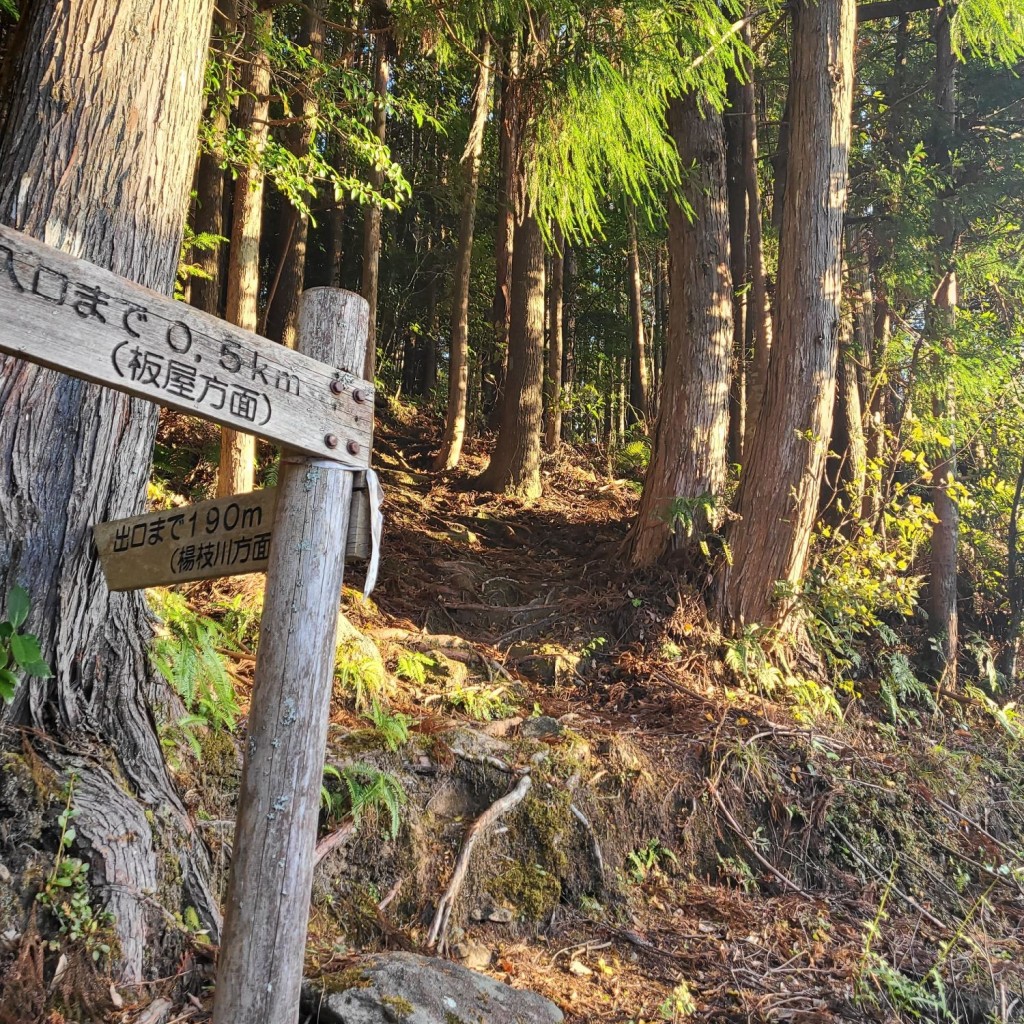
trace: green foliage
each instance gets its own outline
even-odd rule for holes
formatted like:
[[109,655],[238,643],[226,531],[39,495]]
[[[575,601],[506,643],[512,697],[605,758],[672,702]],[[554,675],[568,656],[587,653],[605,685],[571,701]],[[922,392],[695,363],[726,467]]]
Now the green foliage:
[[679,194],[685,168],[680,168],[678,151],[665,130],[666,110],[670,99],[696,88],[715,105],[723,104],[726,71],[737,64],[745,50],[739,34],[729,31],[731,18],[740,16],[739,7],[698,0],[676,7],[637,0],[619,17],[578,7],[558,11],[562,44],[551,87],[535,100],[540,109],[533,119],[526,160],[531,168],[529,192],[544,227],[559,223],[572,241],[591,242],[600,234],[609,214],[608,194],[621,193],[653,219],[662,217],[664,193]]
[[619,447],[613,455],[616,472],[620,475],[637,475],[642,476],[646,471],[649,464],[651,453],[651,444],[649,439],[645,437],[635,437]]
[[[401,822],[401,810],[408,800],[407,794],[400,780],[390,773],[364,763],[359,762],[338,767],[329,764],[324,767],[324,783],[321,788],[321,804],[329,819],[337,820],[346,816],[350,817],[358,829],[366,813],[387,814],[389,822],[388,836],[393,839],[397,836]],[[339,785],[333,791],[329,784],[333,781]]]
[[930,690],[916,676],[905,653],[896,650],[888,655],[888,671],[883,674],[879,681],[879,693],[892,724],[897,726],[920,722],[919,717],[910,705],[915,704],[930,710],[935,710],[935,702]]
[[901,485],[882,513],[879,529],[865,522],[849,537],[826,524],[820,525],[813,541],[814,560],[803,594],[815,615],[844,637],[851,638],[877,628],[882,622],[881,616],[887,613],[910,616],[916,607],[922,576],[909,572],[919,550],[929,540],[935,517],[931,507],[906,485]]
[[[93,909],[88,890],[88,865],[81,859],[69,855],[76,836],[73,820],[78,813],[72,805],[76,779],[72,775],[65,788],[65,804],[56,822],[60,832],[54,863],[41,891],[36,896],[37,901],[48,910],[57,922],[59,934],[72,942],[82,942],[94,961],[110,953],[110,945],[104,940],[103,933],[113,920],[110,914]],[[50,949],[56,952],[60,947],[59,940],[49,942]]]
[[47,678],[51,676],[50,668],[43,659],[38,638],[34,635],[21,630],[26,621],[31,607],[28,593],[20,585],[14,585],[8,595],[6,607],[6,618],[0,621],[0,700],[10,702],[13,698],[19,679],[14,669],[38,678]]
[[188,714],[175,723],[180,734],[199,758],[202,752],[196,729],[202,727],[233,731],[236,727],[239,709],[232,678],[218,649],[238,650],[236,640],[222,624],[194,612],[182,596],[170,590],[156,589],[147,592],[149,603],[163,624],[152,645],[152,662],[184,702]]
[[455,684],[448,687],[444,695],[445,704],[460,711],[477,721],[489,721],[508,717],[516,712],[517,708],[516,704],[509,700],[508,688],[501,685],[467,684],[465,685]]
[[223,236],[207,232],[195,232],[187,220],[184,227],[174,288],[174,297],[179,300],[183,300],[185,296],[185,286],[191,278],[210,279],[210,275],[194,260],[197,253],[214,251],[229,240]]
[[433,658],[419,652],[402,650],[398,655],[395,673],[399,678],[421,686],[425,684],[428,671],[436,666],[437,662]]
[[393,712],[383,703],[373,699],[366,717],[374,724],[375,732],[387,750],[395,752],[408,742],[413,719],[409,716],[400,712]]
[[[310,134],[320,142],[301,155],[296,154],[286,139],[271,131],[264,146],[256,146],[251,134],[231,124],[230,112],[241,94],[232,71],[234,40],[225,40],[225,50],[212,52],[206,75],[207,113],[199,132],[202,146],[235,175],[240,167],[259,167],[282,196],[298,210],[312,216],[311,203],[322,187],[328,190],[334,198],[396,210],[412,190],[398,163],[392,159],[389,148],[377,138],[372,128],[373,84],[364,72],[343,62],[317,58],[308,46],[298,45],[276,21],[269,32],[263,32],[256,43],[267,53],[271,65],[272,91],[286,119],[296,116],[290,98],[297,93],[311,100],[304,112]],[[424,107],[413,98],[401,101],[389,93],[388,104],[390,115],[408,114],[421,126],[428,116]],[[380,172],[385,187],[376,190],[368,181],[370,171]],[[363,174],[338,170],[354,164]]]
[[666,865],[670,864],[674,867],[678,867],[678,859],[672,850],[667,847],[657,838],[652,838],[636,850],[629,853],[626,859],[628,873],[631,879],[638,884],[644,882],[652,872],[664,871]]
[[697,1011],[697,1005],[685,980],[676,984],[669,996],[662,1002],[658,1012],[661,1020],[677,1023],[687,1019]]
[[391,682],[379,661],[366,654],[362,649],[358,640],[346,640],[339,644],[336,655],[334,675],[342,687],[353,692],[356,708],[365,708],[386,697],[391,688]]
[[793,672],[783,649],[776,647],[774,654],[777,664],[769,657],[764,646],[772,641],[771,634],[756,624],[744,628],[740,636],[726,642],[724,658],[726,666],[745,682],[766,697],[785,697],[793,704],[795,718],[811,721],[824,717],[839,718],[843,712],[831,684]]

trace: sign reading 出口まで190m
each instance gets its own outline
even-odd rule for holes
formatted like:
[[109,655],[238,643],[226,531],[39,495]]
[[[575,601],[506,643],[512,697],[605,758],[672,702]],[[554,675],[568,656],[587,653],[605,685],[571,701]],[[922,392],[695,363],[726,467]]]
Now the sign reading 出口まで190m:
[[367,466],[372,439],[373,389],[367,382],[128,281],[7,227],[0,226],[0,351],[259,436],[310,455],[326,457],[361,467]]

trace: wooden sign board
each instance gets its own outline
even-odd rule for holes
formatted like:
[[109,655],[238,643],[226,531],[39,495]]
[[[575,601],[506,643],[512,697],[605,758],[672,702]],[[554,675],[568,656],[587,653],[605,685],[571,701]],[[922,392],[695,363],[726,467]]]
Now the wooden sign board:
[[135,284],[9,228],[0,225],[0,351],[246,432],[310,455],[331,458],[359,468],[369,466],[374,408],[372,384]]
[[[264,490],[99,524],[93,528],[95,542],[109,590],[122,591],[265,571],[271,547],[277,496],[276,488]],[[354,490],[348,525],[346,560],[369,558],[371,545],[369,496],[364,487]]]

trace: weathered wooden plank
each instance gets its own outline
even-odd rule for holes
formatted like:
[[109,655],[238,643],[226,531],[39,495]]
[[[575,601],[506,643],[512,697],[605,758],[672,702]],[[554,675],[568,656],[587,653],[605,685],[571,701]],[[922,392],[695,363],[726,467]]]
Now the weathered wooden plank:
[[[354,474],[325,465],[322,459],[288,458],[282,461],[274,542],[268,569],[258,657],[252,695],[213,1012],[214,1024],[297,1024],[313,870],[313,861],[334,666],[339,601],[344,567],[342,553]],[[352,368],[363,365],[368,321],[366,300],[336,289],[316,288],[302,295],[298,332],[300,348],[318,358]]]
[[[189,506],[98,524],[92,530],[108,588],[116,592],[266,571],[273,539],[277,494],[276,489],[267,489],[223,499],[209,500]],[[371,547],[369,500],[365,487],[353,491],[345,552],[347,560],[368,559]]]
[[350,465],[367,466],[371,444],[374,388],[363,380],[142,287],[4,226],[0,228],[0,351],[262,437],[310,455],[335,458]]

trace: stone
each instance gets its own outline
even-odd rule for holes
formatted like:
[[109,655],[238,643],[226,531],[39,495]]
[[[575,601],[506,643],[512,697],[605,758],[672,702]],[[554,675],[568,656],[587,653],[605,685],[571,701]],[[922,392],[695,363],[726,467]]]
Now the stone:
[[460,942],[452,948],[464,967],[476,971],[483,970],[490,966],[493,956],[492,950],[482,943],[474,942]]
[[496,907],[490,911],[487,918],[489,921],[497,923],[511,923],[515,917],[515,913],[512,909],[505,907]]
[[368,956],[344,973],[350,987],[331,992],[331,975],[321,981],[307,981],[303,989],[303,1005],[313,1024],[477,1024],[562,1024],[565,1017],[555,1004],[534,992],[516,989],[450,961],[401,952]]
[[526,642],[512,644],[506,655],[506,666],[513,667],[529,679],[539,684],[547,686],[555,686],[573,674],[580,660],[577,656],[562,648],[556,648],[549,645],[537,645]]
[[557,736],[564,732],[564,728],[559,721],[552,717],[543,715],[526,719],[521,725],[521,733],[525,738],[540,739]]

